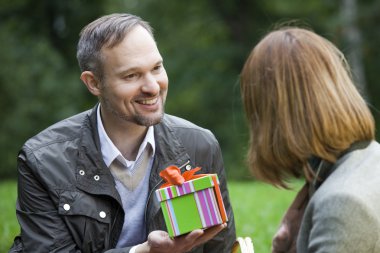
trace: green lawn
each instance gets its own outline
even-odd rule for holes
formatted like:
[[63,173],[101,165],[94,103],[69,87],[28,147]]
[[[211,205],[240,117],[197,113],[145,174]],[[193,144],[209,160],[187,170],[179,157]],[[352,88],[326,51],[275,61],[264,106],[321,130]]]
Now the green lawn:
[[19,229],[15,213],[15,206],[17,191],[17,186],[15,181],[2,181],[0,184],[0,210],[3,212],[0,216],[0,253],[8,252],[10,246],[13,241],[14,236],[19,233]]
[[235,217],[237,236],[243,237],[250,236],[254,244],[255,252],[261,253],[266,252],[270,252],[272,238],[277,229],[283,215],[294,198],[297,192],[302,186],[302,182],[298,181],[292,184],[295,190],[282,190],[263,183],[244,181],[246,182],[229,182],[229,188],[231,200],[233,206]]
[[[255,251],[259,253],[266,252],[270,252],[271,239],[284,212],[296,193],[295,191],[280,190],[265,184],[254,182],[240,182],[230,181],[229,186],[231,201],[234,208],[237,232],[237,236],[250,236],[253,240]],[[19,231],[18,225],[15,214],[16,188],[16,183],[13,181],[0,182],[0,209],[3,213],[0,216],[0,252],[7,252],[13,240],[13,238]],[[294,184],[295,189],[301,188],[301,181]]]

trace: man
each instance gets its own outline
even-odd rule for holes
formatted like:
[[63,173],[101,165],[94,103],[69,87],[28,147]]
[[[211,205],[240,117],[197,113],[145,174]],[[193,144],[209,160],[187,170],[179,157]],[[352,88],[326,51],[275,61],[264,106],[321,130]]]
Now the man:
[[[217,141],[211,132],[182,119],[164,114],[164,107],[168,86],[168,80],[161,56],[154,40],[150,26],[138,17],[128,14],[115,14],[99,18],[85,27],[82,31],[78,46],[77,58],[82,71],[81,79],[91,93],[99,98],[99,103],[92,109],[64,120],[48,128],[26,142],[19,154],[18,161],[18,186],[17,215],[21,229],[21,235],[16,238],[11,252],[189,252],[229,252],[235,237],[234,218],[229,200],[221,152]],[[158,173],[171,164],[181,168],[182,172],[196,166],[202,167],[202,173],[218,173],[229,225],[224,224],[204,230],[197,230],[174,239],[168,237],[159,204],[153,193],[163,183]]]

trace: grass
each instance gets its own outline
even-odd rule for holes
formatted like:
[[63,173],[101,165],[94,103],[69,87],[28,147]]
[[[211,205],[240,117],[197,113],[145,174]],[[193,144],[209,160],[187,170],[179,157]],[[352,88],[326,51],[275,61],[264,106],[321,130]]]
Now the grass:
[[15,205],[16,201],[17,189],[16,181],[2,181],[0,184],[0,209],[2,213],[0,216],[0,253],[7,252],[9,249],[13,241],[14,236],[18,234],[19,232],[18,222],[17,221],[15,211]]
[[255,182],[233,182],[228,182],[231,201],[234,210],[236,230],[237,236],[244,237],[248,236],[251,237],[255,248],[255,252],[271,252],[271,244],[272,238],[278,227],[284,213],[287,209],[291,202],[302,185],[301,181],[294,182],[292,186],[295,190],[288,190],[278,189],[263,183]]
[[[270,252],[271,243],[272,237],[276,230],[283,214],[294,197],[297,191],[292,191],[281,190],[265,184],[256,182],[248,182],[230,181],[229,186],[230,196],[235,215],[235,219],[237,232],[237,236],[245,237],[249,236],[252,238],[256,252]],[[3,213],[0,217],[0,252],[7,252],[13,240],[14,236],[19,233],[19,229],[15,213],[15,207],[17,188],[15,181],[4,181],[0,183],[0,209]],[[302,182],[295,182],[293,187],[297,190],[301,187]]]

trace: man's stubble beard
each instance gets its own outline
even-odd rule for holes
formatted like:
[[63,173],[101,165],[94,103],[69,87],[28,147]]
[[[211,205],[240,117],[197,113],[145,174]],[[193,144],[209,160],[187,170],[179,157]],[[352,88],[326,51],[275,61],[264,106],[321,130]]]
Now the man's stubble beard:
[[162,110],[159,116],[153,118],[142,115],[141,114],[129,115],[122,114],[115,110],[113,108],[111,104],[108,99],[104,98],[100,98],[100,102],[102,107],[106,110],[110,111],[113,115],[120,119],[127,122],[134,123],[141,126],[145,126],[147,127],[155,125],[161,122],[163,118],[164,114],[164,111],[165,101],[162,101]]

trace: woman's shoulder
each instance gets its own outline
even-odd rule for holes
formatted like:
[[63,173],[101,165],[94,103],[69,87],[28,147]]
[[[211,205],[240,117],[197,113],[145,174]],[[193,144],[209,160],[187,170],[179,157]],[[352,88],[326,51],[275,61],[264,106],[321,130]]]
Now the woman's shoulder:
[[[315,193],[311,199],[310,202],[318,206],[327,206],[344,208],[345,206],[354,205],[367,206],[371,209],[380,210],[380,144],[374,141],[366,148],[352,151],[337,161],[333,172],[325,181]],[[379,218],[380,220],[380,212],[377,211]]]

